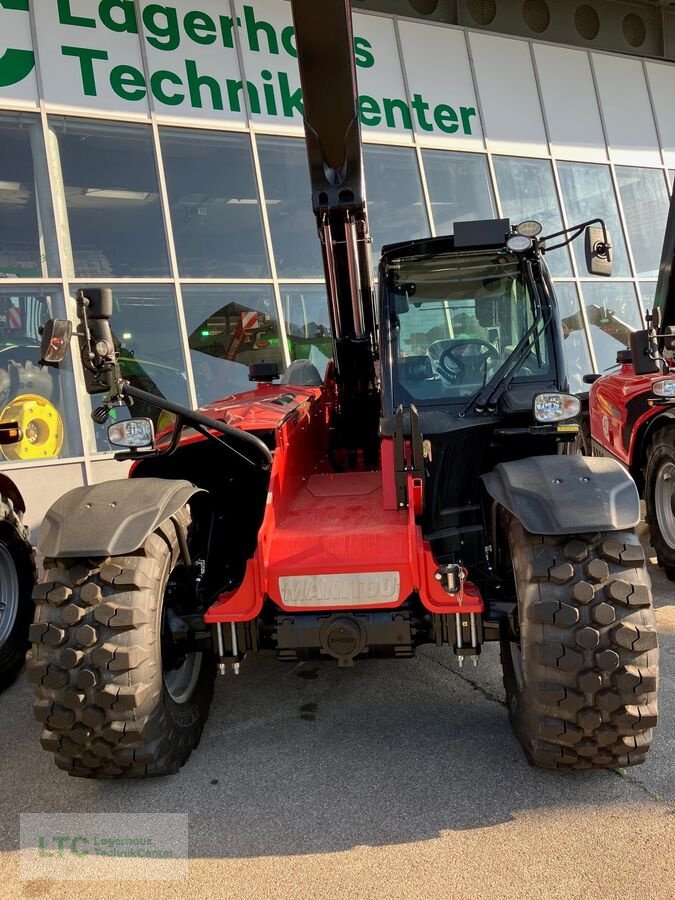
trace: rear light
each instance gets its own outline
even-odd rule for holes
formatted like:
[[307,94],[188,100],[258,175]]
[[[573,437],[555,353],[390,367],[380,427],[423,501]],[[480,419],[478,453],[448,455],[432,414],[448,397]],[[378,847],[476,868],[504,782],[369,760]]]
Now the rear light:
[[653,385],[652,390],[655,395],[666,398],[675,398],[675,378],[667,379],[656,381]]
[[572,395],[555,392],[538,394],[534,399],[533,411],[535,420],[540,423],[554,423],[574,418],[579,415],[581,407],[580,400]]

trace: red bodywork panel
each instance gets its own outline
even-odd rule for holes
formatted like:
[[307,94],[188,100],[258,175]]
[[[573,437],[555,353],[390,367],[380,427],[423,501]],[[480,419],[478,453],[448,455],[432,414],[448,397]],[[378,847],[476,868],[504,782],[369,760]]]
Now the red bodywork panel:
[[612,455],[630,467],[635,463],[636,439],[642,426],[652,417],[658,415],[672,405],[667,402],[654,404],[653,383],[668,377],[665,373],[636,376],[632,364],[623,364],[618,372],[603,376],[591,385],[589,396],[591,438]]
[[[266,506],[254,556],[248,562],[243,582],[236,590],[221,595],[204,616],[207,622],[250,620],[258,616],[267,597],[288,612],[319,612],[395,608],[416,591],[425,607],[432,613],[481,612],[484,606],[477,588],[465,580],[460,593],[448,594],[435,576],[438,566],[415,518],[422,509],[422,480],[409,477],[409,507],[397,510],[393,501],[393,460],[389,441],[383,441],[383,459],[388,471],[333,472],[327,462],[330,390],[264,385],[253,391],[204,407],[204,412],[232,426],[252,431],[275,431],[276,443]],[[204,439],[198,435],[187,435],[183,443]],[[338,577],[361,574],[361,580]],[[322,576],[338,576],[327,581]],[[288,396],[289,403],[278,402]]]

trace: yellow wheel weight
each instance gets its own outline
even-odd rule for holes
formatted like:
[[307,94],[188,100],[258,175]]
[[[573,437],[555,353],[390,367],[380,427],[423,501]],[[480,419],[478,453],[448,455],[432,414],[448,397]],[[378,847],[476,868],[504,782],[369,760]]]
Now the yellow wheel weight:
[[39,395],[25,394],[14,397],[0,415],[0,423],[18,421],[23,434],[22,440],[14,444],[5,445],[0,448],[6,458],[12,460],[34,460],[59,456],[63,442],[63,423],[60,415],[55,406]]

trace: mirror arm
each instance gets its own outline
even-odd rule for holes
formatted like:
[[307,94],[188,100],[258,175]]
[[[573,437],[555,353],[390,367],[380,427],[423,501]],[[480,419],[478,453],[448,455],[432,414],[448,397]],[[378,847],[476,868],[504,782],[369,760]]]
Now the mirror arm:
[[[570,235],[566,240],[552,247],[546,247],[547,251],[553,250],[566,245],[577,239],[588,226],[598,224],[602,227],[604,244],[609,245],[609,241],[606,226],[604,220],[600,218],[595,218],[569,227],[539,238],[540,241],[545,241],[565,235]],[[569,234],[572,232],[577,232],[574,234]]]
[[[253,446],[263,458],[266,464],[271,465],[272,461],[272,453],[264,442],[256,436],[240,429],[234,428],[200,413],[185,408],[173,402],[137,388],[123,380],[117,383],[120,395],[143,401],[151,405],[181,417],[188,423],[208,429],[239,441]],[[253,466],[256,464],[249,460]]]

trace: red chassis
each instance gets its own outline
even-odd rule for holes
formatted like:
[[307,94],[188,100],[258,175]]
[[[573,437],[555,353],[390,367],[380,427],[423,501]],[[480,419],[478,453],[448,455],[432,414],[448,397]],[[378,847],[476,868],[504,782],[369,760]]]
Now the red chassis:
[[[331,393],[327,388],[261,384],[256,389],[206,407],[204,412],[216,419],[249,432],[275,432],[275,449],[266,504],[255,553],[248,563],[243,583],[234,591],[221,594],[204,616],[207,623],[248,621],[258,616],[267,597],[282,610],[292,612],[393,609],[416,593],[428,612],[439,614],[480,613],[485,609],[479,592],[462,571],[455,584],[449,583],[444,568],[438,565],[417,521],[422,509],[422,481],[408,473],[408,506],[396,507],[392,438],[381,439],[381,470],[335,473],[327,463]],[[194,434],[185,436],[181,445],[204,439]]]
[[654,382],[663,380],[669,376],[663,373],[636,376],[632,363],[624,363],[617,372],[603,376],[591,385],[589,395],[590,432],[595,450],[603,455],[610,454],[632,469],[640,469],[644,463],[644,434],[650,420],[672,406],[672,401],[654,395],[652,389]]

